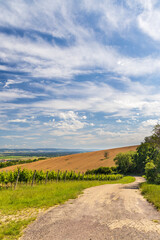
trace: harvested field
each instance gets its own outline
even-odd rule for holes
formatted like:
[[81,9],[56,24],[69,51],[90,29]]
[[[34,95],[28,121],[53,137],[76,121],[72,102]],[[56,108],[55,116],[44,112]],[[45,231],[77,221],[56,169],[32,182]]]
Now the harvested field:
[[[8,170],[13,170],[20,166],[23,170],[23,168],[35,170],[70,170],[81,171],[81,172],[85,171],[89,169],[94,169],[100,167],[108,167],[115,166],[115,164],[113,160],[118,153],[123,152],[131,151],[135,151],[138,146],[137,144],[136,146],[132,146],[119,148],[104,150],[97,151],[93,152],[82,153],[64,156],[59,157],[49,158],[48,159],[39,161],[26,164],[12,166],[5,168],[5,170],[10,171]],[[105,155],[106,151],[108,153],[106,159]],[[4,169],[1,169],[1,171],[4,170]]]

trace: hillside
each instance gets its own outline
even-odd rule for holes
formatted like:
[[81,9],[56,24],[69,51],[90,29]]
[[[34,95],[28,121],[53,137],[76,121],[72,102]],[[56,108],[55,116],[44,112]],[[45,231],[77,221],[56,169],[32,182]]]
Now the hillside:
[[[64,170],[70,170],[81,171],[81,172],[85,171],[89,169],[92,169],[100,167],[104,167],[109,166],[107,167],[115,166],[115,164],[113,160],[118,153],[123,152],[131,151],[135,151],[138,145],[134,146],[133,146],[118,148],[103,150],[92,152],[82,153],[64,156],[59,157],[49,158],[48,159],[30,163],[26,164],[11,166],[4,169],[8,171],[16,169],[19,165],[23,170],[23,168],[35,170]],[[104,156],[105,152],[109,153],[108,154],[107,160]]]

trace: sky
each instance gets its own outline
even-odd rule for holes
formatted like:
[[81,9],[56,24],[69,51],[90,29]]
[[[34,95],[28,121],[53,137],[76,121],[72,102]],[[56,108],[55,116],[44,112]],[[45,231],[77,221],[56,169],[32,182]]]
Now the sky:
[[152,0],[50,0],[0,0],[0,137],[0,148],[40,148],[105,149],[139,144],[143,141],[145,136],[151,135],[153,127],[160,121],[160,1]]

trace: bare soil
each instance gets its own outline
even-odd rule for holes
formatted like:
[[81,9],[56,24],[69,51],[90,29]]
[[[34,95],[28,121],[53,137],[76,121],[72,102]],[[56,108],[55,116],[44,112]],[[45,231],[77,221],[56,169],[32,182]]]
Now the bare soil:
[[52,208],[42,215],[26,229],[25,233],[21,240],[89,240],[160,240],[160,213],[142,197],[138,188],[139,183],[144,181],[142,177],[137,177],[135,183],[127,184],[104,185],[87,189],[84,192],[78,199],[70,200],[65,204]]
[[[7,167],[7,168],[0,170],[7,170],[7,171],[16,169],[19,166],[23,169],[23,168],[35,170],[71,170],[83,172],[89,169],[94,169],[102,166],[103,167],[108,167],[115,166],[115,164],[113,160],[117,154],[121,152],[136,151],[136,149],[138,145],[134,146],[132,146],[119,148],[104,150],[92,152],[82,153],[70,155],[59,157],[50,158],[36,162],[25,164]],[[106,151],[108,153],[108,157],[106,158],[104,157]]]

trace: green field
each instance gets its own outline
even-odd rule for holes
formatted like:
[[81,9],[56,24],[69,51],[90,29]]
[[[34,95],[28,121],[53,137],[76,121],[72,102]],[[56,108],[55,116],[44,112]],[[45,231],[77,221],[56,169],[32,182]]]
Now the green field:
[[152,184],[144,183],[142,184],[141,185],[141,191],[144,196],[149,202],[153,203],[155,207],[159,210],[160,210],[160,185]]
[[132,182],[135,180],[134,177],[125,177],[121,179],[114,181],[73,181],[61,182],[55,183],[57,182],[47,183],[46,185],[42,184],[38,184],[31,187],[32,186],[19,185],[16,190],[12,190],[9,188],[0,190],[0,217],[1,215],[0,224],[0,239],[6,240],[13,239],[17,239],[21,234],[23,229],[32,221],[37,217],[39,211],[43,211],[52,206],[63,203],[69,199],[73,199],[77,197],[84,189],[90,187],[105,184],[110,184],[121,183],[123,184]]

